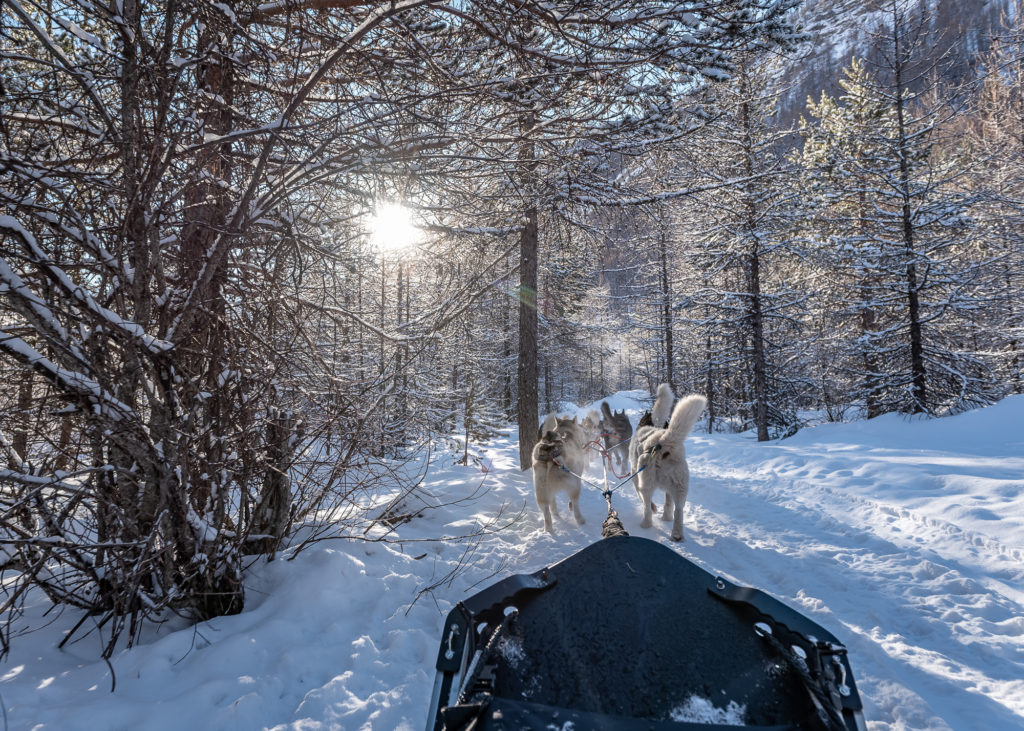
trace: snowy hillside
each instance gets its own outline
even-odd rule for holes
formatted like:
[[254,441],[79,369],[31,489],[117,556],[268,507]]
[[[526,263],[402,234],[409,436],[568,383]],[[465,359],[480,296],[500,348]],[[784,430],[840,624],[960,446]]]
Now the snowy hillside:
[[[892,11],[890,2],[855,0],[804,0],[796,14],[808,38],[798,54],[781,62],[785,69],[779,78],[783,80],[784,96],[781,106],[781,119],[794,122],[803,111],[808,96],[818,97],[823,89],[831,94],[841,93],[837,83],[841,71],[854,56],[872,58],[879,43],[884,44],[885,30],[891,22]],[[951,45],[940,71],[947,82],[962,82],[983,53],[989,48],[991,37],[1003,32],[1003,20],[1014,12],[1014,3],[1007,0],[902,0],[898,8],[913,9],[923,6],[929,20],[927,27],[934,36],[933,41],[944,51]],[[933,49],[925,54],[934,60],[942,53]]]
[[[806,429],[786,441],[758,444],[745,435],[694,435],[687,443],[694,480],[686,510],[686,543],[671,544],[665,523],[641,530],[639,505],[631,490],[619,491],[615,501],[628,531],[663,541],[710,571],[765,590],[802,611],[847,642],[871,729],[1024,730],[1024,397],[1017,396],[985,409],[942,420],[912,422],[897,416]],[[95,634],[59,652],[54,647],[79,617],[70,612],[50,617],[40,596],[22,625],[34,631],[13,638],[13,652],[0,669],[6,729],[421,729],[424,724],[443,616],[460,598],[507,574],[535,571],[598,539],[605,504],[597,491],[586,491],[581,502],[587,524],[580,528],[563,516],[549,536],[533,503],[530,475],[516,470],[516,440],[512,434],[483,448],[482,468],[435,461],[423,486],[438,504],[470,496],[482,485],[488,492],[472,502],[422,510],[421,516],[386,537],[406,543],[356,541],[320,543],[295,558],[258,566],[250,573],[245,612],[191,628],[165,631],[103,663]],[[438,543],[419,539],[468,533],[497,519],[512,525],[475,543]],[[612,405],[628,408],[635,423],[643,403],[620,393]]]

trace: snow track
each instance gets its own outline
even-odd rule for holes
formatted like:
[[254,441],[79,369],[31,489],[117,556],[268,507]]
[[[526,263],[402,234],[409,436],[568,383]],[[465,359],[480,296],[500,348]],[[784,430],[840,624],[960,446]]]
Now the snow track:
[[[640,529],[642,511],[631,485],[616,492],[614,503],[628,532],[663,542],[711,572],[764,590],[812,617],[847,644],[871,731],[1024,731],[1024,429],[1024,397],[1013,397],[989,408],[947,419],[908,421],[895,416],[807,429],[784,441],[757,444],[746,435],[692,435],[687,443],[692,476],[683,543],[669,541],[670,524],[657,519],[650,529]],[[118,689],[110,694],[111,676],[92,638],[61,652],[53,649],[78,615],[46,616],[46,598],[36,597],[25,617],[25,628],[37,631],[15,637],[12,655],[0,668],[0,692],[10,729],[327,729],[422,730],[444,616],[458,601],[510,573],[527,573],[560,560],[598,539],[606,508],[600,492],[586,487],[580,501],[586,524],[577,527],[562,500],[554,534],[547,534],[533,498],[531,475],[517,470],[518,446],[512,434],[477,451],[485,470],[436,457],[422,485],[424,502],[413,507],[424,516],[397,529],[405,545],[348,541],[319,544],[294,558],[257,566],[247,580],[247,610],[197,627],[163,631],[112,658]],[[460,535],[493,522],[498,514],[513,524],[474,543],[427,542],[438,535]],[[632,392],[608,400],[636,421],[646,405]],[[489,492],[470,503],[451,504],[474,493],[482,482]],[[600,483],[601,467],[595,461],[587,474]]]
[[[756,460],[735,460],[735,452],[718,437],[693,440],[702,457],[691,456],[694,476],[689,523],[692,557],[710,570],[727,574],[735,580],[760,586],[808,613],[847,643],[873,728],[1024,729],[1024,592],[1014,587],[1024,586],[1024,551],[993,535],[887,499],[870,498],[861,491],[873,489],[861,475],[871,471],[871,453],[845,451],[809,457],[802,450],[770,444],[744,448],[770,455],[752,474],[743,469]],[[724,464],[714,456],[722,448],[733,456]],[[929,469],[922,469],[914,479],[928,481]],[[898,454],[888,451],[886,461],[899,461]]]

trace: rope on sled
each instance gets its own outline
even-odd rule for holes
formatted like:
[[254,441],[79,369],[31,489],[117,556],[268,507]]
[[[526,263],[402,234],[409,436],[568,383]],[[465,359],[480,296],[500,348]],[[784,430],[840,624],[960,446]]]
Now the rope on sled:
[[624,528],[618,516],[617,511],[614,510],[611,503],[611,494],[606,492],[604,495],[608,506],[608,513],[602,525],[602,538],[606,538],[622,536],[630,536]]

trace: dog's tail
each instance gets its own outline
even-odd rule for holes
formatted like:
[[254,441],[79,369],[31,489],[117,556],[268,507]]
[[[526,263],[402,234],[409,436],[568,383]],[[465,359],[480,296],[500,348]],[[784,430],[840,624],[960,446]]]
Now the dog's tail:
[[674,399],[674,395],[671,388],[667,383],[663,383],[658,387],[654,404],[651,413],[652,424],[657,428],[663,428],[669,420],[672,413],[672,407]]
[[685,439],[704,410],[707,402],[704,396],[697,394],[691,394],[680,401],[673,410],[667,431],[662,440],[675,444],[681,444]]
[[605,420],[610,422],[612,418],[612,413],[610,408],[604,400],[601,404],[601,409],[604,419]]
[[543,422],[541,424],[539,431],[539,438],[543,440],[545,433],[555,430],[557,426],[557,419],[553,413],[547,415]]

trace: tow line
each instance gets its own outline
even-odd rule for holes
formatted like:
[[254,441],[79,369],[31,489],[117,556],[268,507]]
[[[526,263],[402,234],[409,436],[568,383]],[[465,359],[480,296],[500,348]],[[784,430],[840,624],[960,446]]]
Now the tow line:
[[[634,472],[622,478],[612,469],[612,474],[620,481],[613,487],[609,487],[608,478],[609,465],[602,458],[602,465],[604,473],[604,488],[599,485],[567,468],[556,458],[551,461],[560,469],[572,475],[587,485],[596,489],[603,495],[608,507],[608,513],[602,525],[602,537],[629,536],[628,532],[624,528],[612,504],[611,499],[613,493],[643,471],[647,467],[646,463]],[[594,444],[608,458],[608,454],[595,440],[586,445],[585,449]]]

